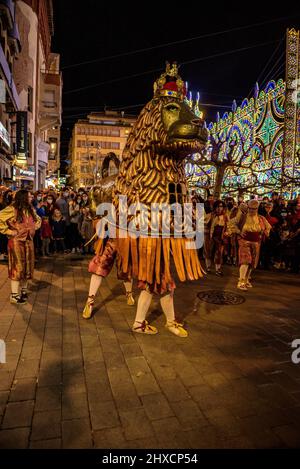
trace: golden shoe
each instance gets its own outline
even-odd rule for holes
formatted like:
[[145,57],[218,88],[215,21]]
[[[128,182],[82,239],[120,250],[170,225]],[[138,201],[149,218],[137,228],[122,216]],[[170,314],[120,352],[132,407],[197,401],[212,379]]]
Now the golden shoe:
[[132,331],[137,333],[141,333],[146,334],[153,335],[158,333],[158,331],[154,326],[150,326],[148,322],[145,320],[142,322],[140,322],[136,321],[135,324],[141,324],[138,326],[132,327]]
[[133,297],[132,292],[128,292],[126,293],[127,301],[127,305],[132,306],[135,304],[135,301]]
[[[82,316],[85,319],[90,319],[92,317],[94,302],[94,300],[92,299],[93,300],[88,300],[83,311]],[[91,297],[93,298],[95,297]]]
[[183,324],[182,324],[175,320],[171,321],[167,321],[166,325],[165,326],[168,330],[179,337],[187,337],[188,335],[188,333],[185,328],[184,330]]

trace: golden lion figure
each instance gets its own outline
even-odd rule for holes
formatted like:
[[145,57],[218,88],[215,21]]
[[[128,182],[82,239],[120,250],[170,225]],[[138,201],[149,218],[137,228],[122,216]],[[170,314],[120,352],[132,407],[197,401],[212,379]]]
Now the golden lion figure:
[[[176,64],[167,65],[167,71],[154,83],[154,97],[142,110],[129,136],[123,154],[120,170],[115,182],[112,195],[114,207],[119,214],[119,196],[126,196],[128,206],[140,203],[147,207],[151,215],[151,204],[184,204],[191,201],[188,195],[184,167],[185,157],[200,150],[207,142],[207,132],[204,126],[204,122],[193,113],[185,101],[186,90],[183,82],[179,76]],[[174,237],[174,218],[171,217],[170,237],[163,236],[163,214],[159,212],[156,219],[158,231],[155,237],[143,232],[139,237],[129,234],[123,238],[117,225],[116,239],[99,240],[95,257],[91,262],[89,270],[92,274],[91,287],[85,311],[91,312],[95,294],[101,282],[101,278],[109,273],[116,258],[119,277],[128,280],[133,278],[138,280],[138,286],[142,291],[138,301],[136,318],[132,328],[134,332],[153,334],[157,333],[156,328],[148,324],[145,318],[154,292],[161,295],[161,305],[167,319],[166,326],[170,332],[181,337],[187,337],[187,332],[175,317],[173,298],[175,283],[172,275],[171,260],[174,260],[176,273],[181,281],[198,279],[204,275],[198,257],[196,247],[190,250],[191,239],[183,237]],[[128,216],[127,222],[132,222],[132,216]],[[150,228],[150,216],[147,222]]]

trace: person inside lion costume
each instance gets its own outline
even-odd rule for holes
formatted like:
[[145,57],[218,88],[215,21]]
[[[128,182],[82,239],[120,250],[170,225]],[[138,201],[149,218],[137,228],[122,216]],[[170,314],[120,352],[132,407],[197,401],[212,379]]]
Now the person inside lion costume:
[[[186,156],[201,150],[207,141],[207,132],[202,119],[198,118],[190,108],[186,100],[186,87],[178,73],[177,63],[171,65],[167,63],[166,70],[154,84],[154,97],[142,110],[128,138],[123,154],[119,173],[115,182],[112,196],[117,215],[121,210],[119,204],[120,196],[126,196],[128,206],[141,204],[148,209],[150,214],[154,204],[159,206],[176,204],[182,206],[190,201],[188,194],[184,167]],[[160,211],[156,217],[157,230],[154,236],[140,227],[146,225],[141,219],[142,213],[138,211],[137,226],[140,231],[138,236],[130,234],[126,236],[120,226],[116,223],[115,236],[104,240],[100,235],[95,256],[88,268],[92,274],[88,299],[83,312],[83,318],[91,318],[94,299],[102,280],[111,270],[115,260],[117,260],[118,278],[125,280],[137,279],[141,291],[137,304],[137,312],[132,328],[134,332],[149,334],[157,334],[157,329],[145,320],[154,293],[161,295],[160,301],[162,309],[166,317],[166,326],[169,331],[180,337],[187,337],[187,332],[181,323],[176,320],[174,308],[174,297],[175,282],[172,274],[171,261],[174,260],[175,270],[180,281],[196,280],[203,276],[203,271],[198,258],[196,246],[191,249],[191,240],[184,236],[178,237],[174,236],[174,218],[171,218],[171,227],[168,237],[163,231],[164,218]],[[133,216],[129,214],[127,218],[128,223],[132,222]],[[150,215],[145,223],[150,227]],[[196,217],[193,211],[193,226]]]

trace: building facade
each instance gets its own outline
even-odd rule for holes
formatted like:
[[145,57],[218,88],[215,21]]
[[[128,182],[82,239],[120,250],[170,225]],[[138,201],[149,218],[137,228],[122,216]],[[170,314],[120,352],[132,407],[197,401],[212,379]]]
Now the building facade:
[[12,183],[12,172],[14,149],[14,140],[12,136],[15,134],[15,116],[20,108],[20,101],[13,74],[13,70],[16,59],[21,50],[20,37],[16,20],[15,9],[15,3],[11,0],[0,0],[0,185],[10,186]]
[[47,178],[57,170],[60,164],[59,157],[60,133],[62,106],[62,75],[60,71],[60,56],[51,52],[51,39],[54,29],[52,0],[17,0],[16,14],[21,36],[22,52],[15,67],[15,74],[16,84],[20,97],[22,110],[28,113],[28,156],[25,165],[32,175],[34,189],[40,189],[46,186]]
[[102,113],[90,113],[85,120],[79,120],[74,127],[70,146],[71,154],[70,174],[71,176],[70,184],[77,188],[81,187],[88,188],[95,184],[103,177],[116,173],[118,165],[130,131],[136,119],[134,116],[125,116],[124,114],[113,111],[106,111]]
[[[0,49],[1,77],[4,81],[6,86],[6,104],[1,103],[0,128],[0,134],[6,135],[1,125],[5,128],[10,138],[9,146],[1,143],[1,147],[8,153],[4,166],[0,162],[0,175],[2,181],[15,188],[25,187],[32,189],[45,188],[48,176],[56,171],[60,164],[59,152],[62,105],[62,76],[60,70],[60,56],[51,52],[51,38],[54,30],[52,0],[0,0],[0,10],[1,44]],[[8,110],[9,118],[3,112],[3,105]],[[10,179],[1,177],[10,173]]]

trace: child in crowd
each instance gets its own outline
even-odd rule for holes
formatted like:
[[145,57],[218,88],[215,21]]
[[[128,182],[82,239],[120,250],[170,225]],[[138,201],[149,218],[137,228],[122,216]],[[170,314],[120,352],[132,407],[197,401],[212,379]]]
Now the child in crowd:
[[62,215],[60,210],[57,207],[54,211],[54,216],[53,214],[51,225],[52,223],[52,233],[54,241],[54,251],[55,253],[59,251],[60,248],[63,252],[66,252],[65,242],[66,224],[65,220]]
[[44,216],[42,219],[41,230],[42,250],[42,256],[45,257],[49,257],[50,255],[49,249],[50,245],[50,242],[52,238],[52,230],[50,225],[49,218],[48,216]]

